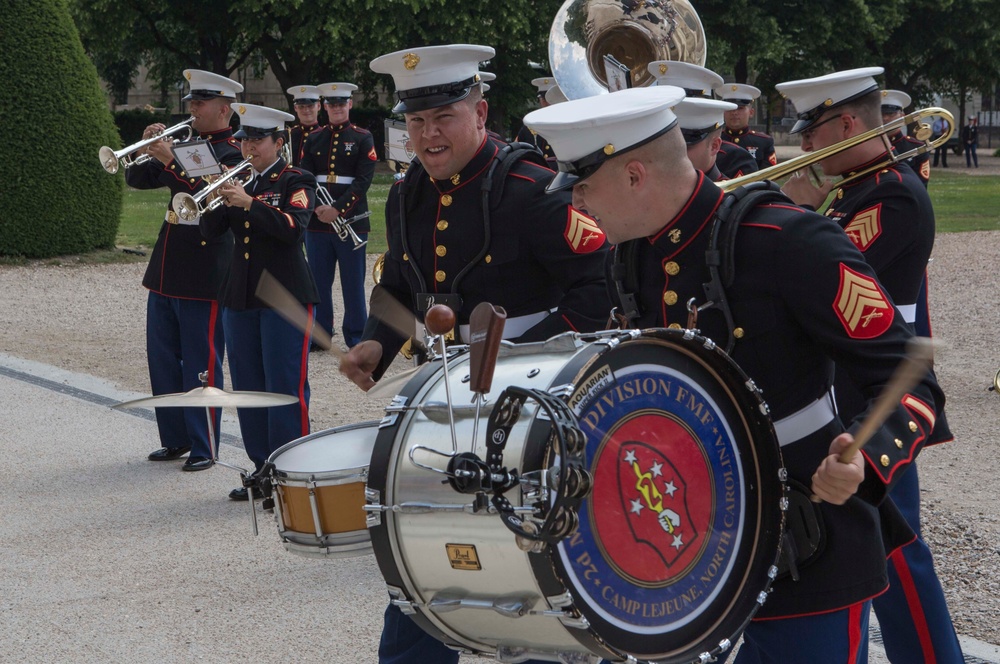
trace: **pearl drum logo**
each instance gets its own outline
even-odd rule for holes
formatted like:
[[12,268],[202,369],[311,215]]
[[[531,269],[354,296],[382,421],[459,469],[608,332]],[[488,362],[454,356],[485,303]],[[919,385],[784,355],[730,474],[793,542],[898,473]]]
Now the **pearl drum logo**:
[[662,634],[689,624],[707,611],[730,578],[742,574],[735,564],[743,534],[746,509],[742,462],[732,430],[709,392],[676,369],[651,363],[616,368],[592,385],[588,394],[573,396],[582,431],[587,435],[587,460],[594,479],[593,492],[581,509],[579,530],[560,544],[560,556],[576,587],[576,596],[609,623],[635,634]]

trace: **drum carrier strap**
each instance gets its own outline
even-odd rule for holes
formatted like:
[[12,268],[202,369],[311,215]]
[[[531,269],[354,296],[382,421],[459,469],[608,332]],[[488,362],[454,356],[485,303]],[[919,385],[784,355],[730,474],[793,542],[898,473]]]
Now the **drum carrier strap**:
[[[484,243],[479,252],[455,277],[450,293],[427,293],[426,281],[414,261],[409,261],[419,287],[415,300],[419,311],[425,311],[435,304],[445,304],[458,314],[464,304],[458,292],[459,286],[466,274],[483,260],[489,250],[491,238],[491,213],[501,201],[507,176],[511,168],[519,161],[526,160],[549,168],[540,150],[529,143],[515,142],[506,145],[495,154],[487,174],[481,179]],[[405,253],[412,257],[408,241],[406,213],[406,192],[425,171],[419,161],[414,161],[399,186],[398,191],[402,246]]]
[[[488,492],[490,504],[498,511],[505,526],[518,536],[520,548],[538,553],[547,545],[554,545],[575,531],[579,522],[578,511],[581,499],[588,495],[592,486],[592,478],[586,468],[585,449],[586,437],[579,428],[576,416],[563,400],[544,391],[510,386],[500,394],[490,416],[487,431],[487,458],[485,462],[472,452],[465,452],[452,458],[448,470],[452,487],[460,493],[477,494],[477,505],[484,508]],[[532,504],[534,520],[525,520],[518,516],[504,493],[524,482],[535,483],[516,470],[508,470],[503,463],[503,453],[512,428],[518,420],[525,402],[529,398],[537,402],[541,408],[536,419],[551,422],[546,444],[553,446],[562,466],[547,469],[549,480],[554,480],[554,498],[550,500],[546,491],[537,491],[538,501]]]
[[[725,290],[731,286],[735,278],[735,241],[738,228],[751,210],[760,205],[773,202],[792,203],[774,182],[762,181],[745,185],[726,195],[714,215],[706,257],[710,278],[703,286],[707,302],[699,310],[718,309],[724,317],[728,336],[725,351],[730,355],[737,341],[733,335],[735,325]],[[639,267],[637,257],[640,240],[631,240],[620,244],[615,252],[611,272],[617,298],[621,308],[618,318],[625,326],[633,326],[642,313],[636,295],[639,288]]]

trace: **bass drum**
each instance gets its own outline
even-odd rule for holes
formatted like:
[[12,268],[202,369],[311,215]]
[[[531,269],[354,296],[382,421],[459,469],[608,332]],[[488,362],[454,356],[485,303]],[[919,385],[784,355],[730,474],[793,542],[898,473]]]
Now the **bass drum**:
[[[702,662],[728,649],[764,600],[774,573],[783,525],[784,484],[778,445],[761,394],[724,352],[691,331],[654,330],[630,334],[564,335],[540,344],[502,347],[487,402],[477,417],[468,389],[469,355],[463,351],[449,357],[448,385],[454,398],[457,451],[486,456],[487,416],[507,385],[542,390],[566,400],[586,437],[584,466],[592,477],[592,490],[577,508],[578,527],[555,546],[540,546],[512,534],[484,498],[459,494],[440,474],[452,453],[442,361],[430,362],[410,380],[386,412],[375,443],[366,494],[372,544],[393,602],[426,630],[452,647],[512,662],[528,658],[561,661],[624,660],[629,657],[660,662]],[[508,434],[502,464],[529,478],[505,493],[522,520],[541,523],[547,506],[552,505],[561,460],[551,444],[551,421],[544,409],[529,399]],[[473,429],[480,440],[473,451]]]

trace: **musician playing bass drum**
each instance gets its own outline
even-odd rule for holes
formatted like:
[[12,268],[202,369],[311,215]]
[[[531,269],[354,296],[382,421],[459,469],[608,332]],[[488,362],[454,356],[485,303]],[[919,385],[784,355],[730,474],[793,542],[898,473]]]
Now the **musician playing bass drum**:
[[[298,403],[278,407],[237,409],[245,450],[258,471],[271,454],[286,443],[309,434],[308,334],[304,334],[254,296],[262,273],[266,270],[309,311],[311,324],[314,304],[318,299],[313,278],[303,252],[303,236],[314,206],[316,183],[312,173],[290,166],[279,155],[286,139],[284,123],[294,117],[285,112],[248,104],[237,105],[242,127],[234,136],[241,139],[242,152],[252,160],[251,180],[244,185],[237,176],[218,189],[224,203],[201,218],[201,233],[210,239],[232,232],[236,239],[231,264],[220,293],[233,388],[242,391],[263,391],[298,396]],[[240,487],[229,493],[232,500],[248,500],[247,488]]]
[[[350,349],[361,340],[367,318],[365,285],[366,267],[366,252],[350,238],[341,239],[332,224],[338,217],[345,220],[368,213],[367,192],[371,184],[377,159],[372,134],[350,122],[351,96],[358,86],[340,82],[318,85],[329,120],[329,125],[311,133],[305,145],[300,166],[315,175],[319,186],[325,187],[333,201],[333,205],[317,205],[306,235],[306,247],[309,263],[312,268],[320,298],[316,313],[316,323],[333,334],[334,320],[332,290],[338,264],[344,303],[341,328],[345,345]],[[350,225],[362,242],[366,240],[371,227],[367,218],[360,218]]]

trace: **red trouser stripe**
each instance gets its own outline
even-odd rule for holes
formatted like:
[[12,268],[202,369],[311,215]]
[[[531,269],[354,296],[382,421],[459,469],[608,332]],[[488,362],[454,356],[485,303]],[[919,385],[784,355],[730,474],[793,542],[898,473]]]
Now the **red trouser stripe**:
[[308,315],[303,342],[300,370],[300,379],[298,392],[301,420],[301,437],[309,434],[309,415],[305,397],[305,385],[307,378],[307,370],[308,356],[314,319],[314,304],[307,304],[307,311]]
[[891,553],[890,560],[898,575],[906,600],[923,655],[924,664],[936,664],[936,658],[930,633],[919,595],[910,570],[903,554],[904,546]]
[[862,609],[868,606],[865,602],[849,606],[848,623],[848,657],[847,664],[858,664],[857,657],[862,637],[867,638],[867,634],[862,635],[861,630],[861,613]]
[[[218,322],[219,304],[217,300],[212,302],[210,312],[208,330],[208,346],[209,350],[207,372],[207,384],[216,388],[216,377],[214,372],[217,354],[215,344],[215,333]],[[215,459],[218,459],[218,432],[214,431],[216,419],[216,409],[212,408],[209,412],[211,420],[208,425],[214,429],[209,431],[210,443],[215,448],[210,450],[210,454],[214,455]]]

